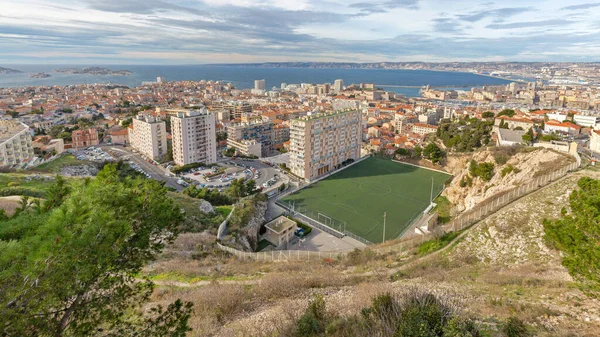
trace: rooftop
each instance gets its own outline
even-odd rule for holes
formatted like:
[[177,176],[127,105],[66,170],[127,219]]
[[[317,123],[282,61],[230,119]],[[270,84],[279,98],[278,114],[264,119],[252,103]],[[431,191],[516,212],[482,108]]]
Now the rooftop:
[[17,134],[29,128],[26,125],[20,122],[11,120],[7,121],[2,120],[0,123],[0,142],[3,142],[11,138]]
[[292,220],[284,216],[281,216],[277,218],[266,224],[265,227],[270,230],[279,234],[290,227],[295,226],[296,226],[296,223]]

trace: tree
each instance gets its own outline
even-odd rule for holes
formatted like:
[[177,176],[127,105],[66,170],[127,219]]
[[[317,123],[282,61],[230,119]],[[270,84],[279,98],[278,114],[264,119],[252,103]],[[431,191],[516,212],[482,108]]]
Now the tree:
[[572,192],[569,198],[570,213],[564,212],[563,217],[557,220],[544,222],[545,236],[547,243],[552,247],[562,252],[562,263],[573,277],[581,281],[587,281],[592,284],[591,288],[596,291],[600,290],[600,245],[597,244],[600,231],[600,225],[598,221],[600,217],[600,181],[585,176],[578,181],[579,189]]
[[[12,234],[0,231],[0,323],[4,334],[15,336],[86,336],[93,335],[116,336],[184,336],[188,330],[187,323],[191,313],[191,304],[177,301],[165,308],[159,307],[152,309],[148,315],[141,317],[138,309],[149,299],[153,289],[152,282],[140,274],[142,267],[157,256],[167,244],[175,239],[183,217],[178,206],[168,197],[163,183],[139,178],[120,178],[115,164],[109,164],[93,179],[74,185],[70,193],[61,204],[37,214],[30,211],[22,213],[4,223],[2,228],[13,228]],[[52,199],[63,197],[64,187],[59,183]]]
[[232,148],[227,148],[223,153],[224,156],[229,157],[233,157],[235,155],[236,149],[231,147]]
[[500,112],[499,112],[497,116],[502,116],[513,117],[515,115],[515,111],[512,109],[505,109]]
[[469,164],[469,173],[474,177],[480,177],[482,180],[487,181],[491,180],[494,175],[494,167],[495,167],[494,163],[488,162],[478,163],[474,160],[471,160]]
[[130,126],[132,123],[132,118],[127,118],[129,119],[126,119],[121,123],[122,127],[126,128]]
[[411,151],[407,149],[403,148],[399,148],[395,151],[395,155],[396,154],[400,156],[409,156],[411,155]]
[[534,139],[534,133],[532,128],[529,128],[529,129],[526,134],[523,135],[522,138],[524,142],[528,145],[532,144]]
[[444,158],[445,154],[445,152],[440,149],[435,143],[431,143],[427,145],[423,151],[423,157],[432,161],[433,164],[438,163]]
[[247,180],[246,183],[245,189],[247,194],[252,194],[256,192],[256,184],[255,180],[251,179],[249,180]]
[[493,118],[495,116],[493,112],[489,111],[485,111],[487,112],[482,113],[482,117],[485,118]]
[[414,148],[414,149],[413,153],[416,158],[420,158],[422,156],[423,150],[421,146],[417,145]]

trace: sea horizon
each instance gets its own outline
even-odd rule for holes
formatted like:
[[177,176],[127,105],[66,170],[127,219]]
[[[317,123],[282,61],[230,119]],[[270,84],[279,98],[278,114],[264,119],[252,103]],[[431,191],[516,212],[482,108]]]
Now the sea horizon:
[[[394,86],[409,86],[420,87],[428,85],[434,86],[463,87],[467,85],[478,86],[508,84],[510,80],[467,72],[405,69],[369,69],[278,67],[257,67],[246,64],[228,65],[144,65],[66,64],[4,64],[0,66],[21,71],[22,73],[0,75],[0,88],[9,88],[31,86],[71,85],[82,84],[107,84],[124,85],[132,88],[139,86],[144,82],[155,82],[157,77],[162,77],[167,81],[193,81],[208,80],[229,82],[240,89],[251,89],[256,79],[266,79],[267,88],[280,87],[281,83],[295,84],[306,83],[320,84],[325,83],[332,83],[337,79],[343,79],[345,84],[374,83],[379,87]],[[53,73],[54,70],[64,68],[85,68],[88,67],[99,67],[114,70],[130,70],[132,75],[97,75],[63,74]],[[386,88],[392,91],[412,97],[418,96],[419,88]],[[51,74],[49,78],[30,78],[28,74],[41,72]]]

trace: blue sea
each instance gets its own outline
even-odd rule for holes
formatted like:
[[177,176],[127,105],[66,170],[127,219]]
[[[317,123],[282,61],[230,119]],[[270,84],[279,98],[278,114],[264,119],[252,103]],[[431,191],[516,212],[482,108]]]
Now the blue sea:
[[[295,84],[304,83],[332,83],[337,79],[343,79],[346,85],[354,83],[373,83],[389,91],[394,91],[409,96],[418,96],[419,88],[395,88],[386,86],[451,86],[472,85],[476,86],[506,84],[510,81],[468,73],[415,70],[348,69],[274,68],[269,68],[216,65],[180,65],[176,66],[154,65],[89,65],[88,67],[102,67],[114,70],[128,70],[134,73],[128,76],[102,76],[58,74],[51,71],[61,68],[84,68],[84,65],[0,65],[2,67],[20,70],[25,73],[0,75],[0,88],[13,87],[104,83],[120,84],[132,87],[138,86],[145,81],[155,81],[159,75],[169,81],[192,80],[219,80],[233,83],[237,88],[244,89],[252,88],[256,79],[266,79],[267,88],[280,87],[281,83]],[[29,78],[28,73],[46,72],[52,77],[40,79]]]

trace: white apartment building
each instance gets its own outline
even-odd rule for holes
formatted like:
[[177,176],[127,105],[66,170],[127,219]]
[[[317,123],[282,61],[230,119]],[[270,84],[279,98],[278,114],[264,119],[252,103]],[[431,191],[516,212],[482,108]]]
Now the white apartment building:
[[216,150],[217,146],[216,137],[216,117],[205,108],[202,109],[179,112],[171,118],[173,157],[175,163],[180,166],[192,163],[215,163],[217,160]]
[[161,159],[168,151],[167,138],[166,123],[159,117],[145,114],[141,114],[132,120],[132,127],[129,128],[129,140],[132,147],[147,157],[156,161]]
[[28,126],[20,122],[12,120],[0,120],[0,166],[13,166],[27,162],[34,158],[34,152],[32,144],[32,139],[30,130]]
[[344,83],[343,79],[336,79],[334,82],[334,86],[333,90],[338,93],[342,91],[344,87]]
[[296,175],[306,180],[311,181],[334,170],[350,159],[355,160],[360,158],[362,136],[361,119],[361,113],[356,110],[324,113],[309,115],[296,119],[291,120],[290,133],[290,170]]

